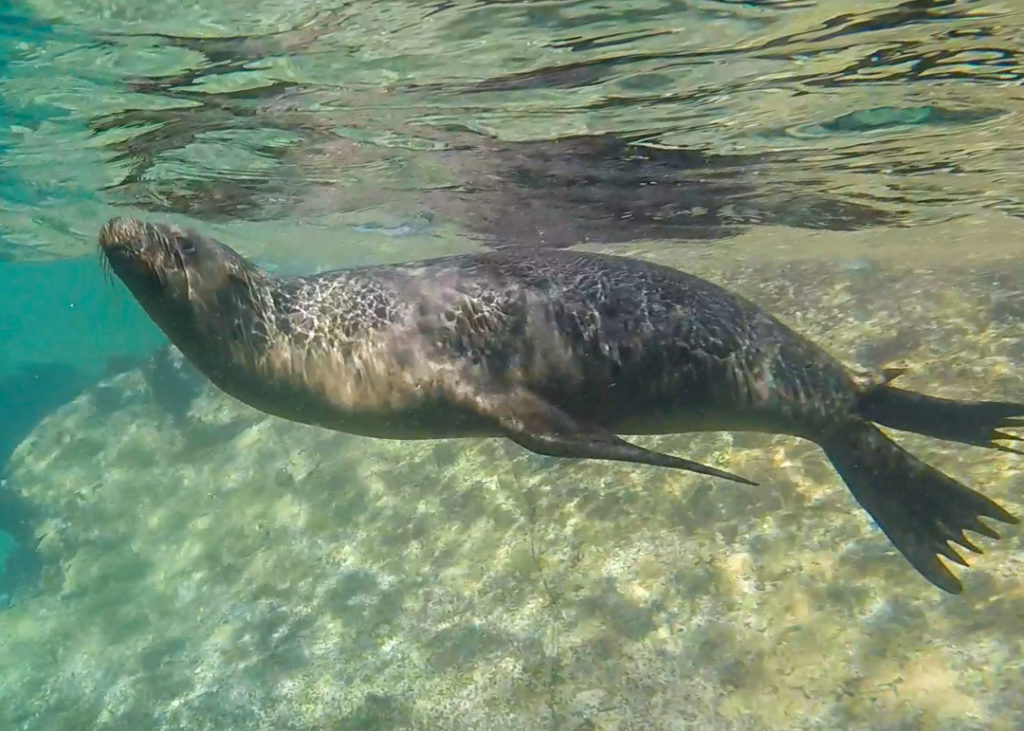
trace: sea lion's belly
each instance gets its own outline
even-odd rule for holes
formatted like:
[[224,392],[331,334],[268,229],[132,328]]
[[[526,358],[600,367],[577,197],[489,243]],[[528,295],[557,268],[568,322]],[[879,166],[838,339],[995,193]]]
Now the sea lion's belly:
[[[301,423],[368,437],[412,440],[442,438],[499,436],[500,432],[492,423],[467,410],[460,408],[434,390],[411,387],[400,391],[396,382],[385,391],[359,390],[350,382],[310,377],[299,379],[278,373],[246,377],[251,372],[236,368],[229,374],[203,369],[207,376],[224,391],[252,407],[278,417]],[[396,381],[402,375],[395,373]]]
[[319,357],[299,356],[303,350],[291,342],[280,355],[241,365],[236,358],[215,357],[201,370],[224,391],[255,408],[290,420],[363,436],[397,439],[428,439],[501,436],[493,421],[458,403],[452,392],[468,385],[475,390],[526,389],[578,419],[621,433],[650,434],[693,431],[758,428],[769,423],[738,404],[720,372],[708,367],[695,368],[679,363],[668,363],[666,369],[638,370],[581,348],[537,348],[537,341],[522,340],[519,347],[501,353],[501,363],[515,362],[518,367],[498,366],[492,361],[436,348],[432,338],[382,344],[342,356],[336,349]]

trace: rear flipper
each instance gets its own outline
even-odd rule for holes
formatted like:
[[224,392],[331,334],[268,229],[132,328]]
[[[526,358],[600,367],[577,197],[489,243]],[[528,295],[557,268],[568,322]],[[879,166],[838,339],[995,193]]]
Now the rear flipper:
[[944,399],[882,385],[865,389],[858,403],[860,414],[869,420],[897,429],[978,446],[983,446],[1020,454],[1024,452],[999,443],[1005,440],[1024,441],[1021,437],[1001,431],[1001,429],[1024,427],[1024,404],[1009,402],[985,401],[973,402]]
[[504,390],[499,388],[479,389],[460,383],[447,386],[448,395],[463,407],[493,422],[513,441],[529,450],[549,456],[614,460],[681,469],[752,485],[756,483],[742,477],[705,465],[678,457],[646,449],[630,443],[599,427],[579,422],[570,415],[527,390],[520,388]]
[[894,443],[872,424],[857,418],[846,422],[821,443],[827,455],[854,495],[896,547],[924,577],[943,590],[953,593],[962,591],[962,584],[936,556],[941,555],[961,565],[968,565],[948,542],[952,542],[977,553],[982,553],[963,533],[966,529],[993,538],[999,538],[999,534],[978,519],[980,515],[1007,523],[1017,523],[1017,519],[991,500],[921,461]]

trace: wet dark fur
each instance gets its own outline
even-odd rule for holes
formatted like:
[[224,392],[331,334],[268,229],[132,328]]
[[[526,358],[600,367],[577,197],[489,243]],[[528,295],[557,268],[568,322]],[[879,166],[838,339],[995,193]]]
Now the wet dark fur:
[[962,587],[935,554],[962,562],[947,541],[975,550],[963,529],[995,535],[977,516],[1015,522],[1001,507],[903,451],[870,421],[988,447],[1011,437],[996,428],[1018,425],[1024,404],[946,401],[891,388],[884,380],[858,380],[836,360],[751,303],[708,282],[676,270],[626,258],[561,251],[501,252],[457,256],[416,263],[345,270],[307,277],[274,277],[246,262],[226,246],[190,231],[116,218],[105,226],[99,239],[110,264],[172,341],[219,387],[256,407],[283,417],[348,432],[398,439],[504,435],[531,450],[553,456],[610,459],[668,466],[749,482],[721,470],[637,447],[614,435],[717,430],[748,430],[797,435],[820,443],[858,500],[923,576],[949,592]]

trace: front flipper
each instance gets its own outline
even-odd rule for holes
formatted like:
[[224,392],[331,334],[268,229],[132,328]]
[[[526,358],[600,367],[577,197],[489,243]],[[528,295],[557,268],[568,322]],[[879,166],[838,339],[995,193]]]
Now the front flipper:
[[751,485],[757,483],[730,473],[692,461],[639,447],[602,428],[582,423],[528,390],[520,388],[505,390],[492,389],[478,390],[460,384],[448,388],[448,395],[461,406],[495,423],[508,438],[531,451],[548,456],[599,459],[639,463],[686,470]]

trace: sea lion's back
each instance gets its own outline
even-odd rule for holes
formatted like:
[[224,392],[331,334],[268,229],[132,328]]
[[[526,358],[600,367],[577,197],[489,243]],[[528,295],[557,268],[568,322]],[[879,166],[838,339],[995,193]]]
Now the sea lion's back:
[[501,282],[515,294],[516,285],[548,301],[561,325],[576,329],[585,340],[597,340],[604,347],[647,340],[661,348],[690,352],[696,350],[718,357],[726,357],[756,340],[760,341],[779,324],[751,302],[708,281],[676,269],[639,260],[600,254],[548,250],[527,252],[501,252],[478,255],[463,262],[468,271],[491,272],[493,281]]

